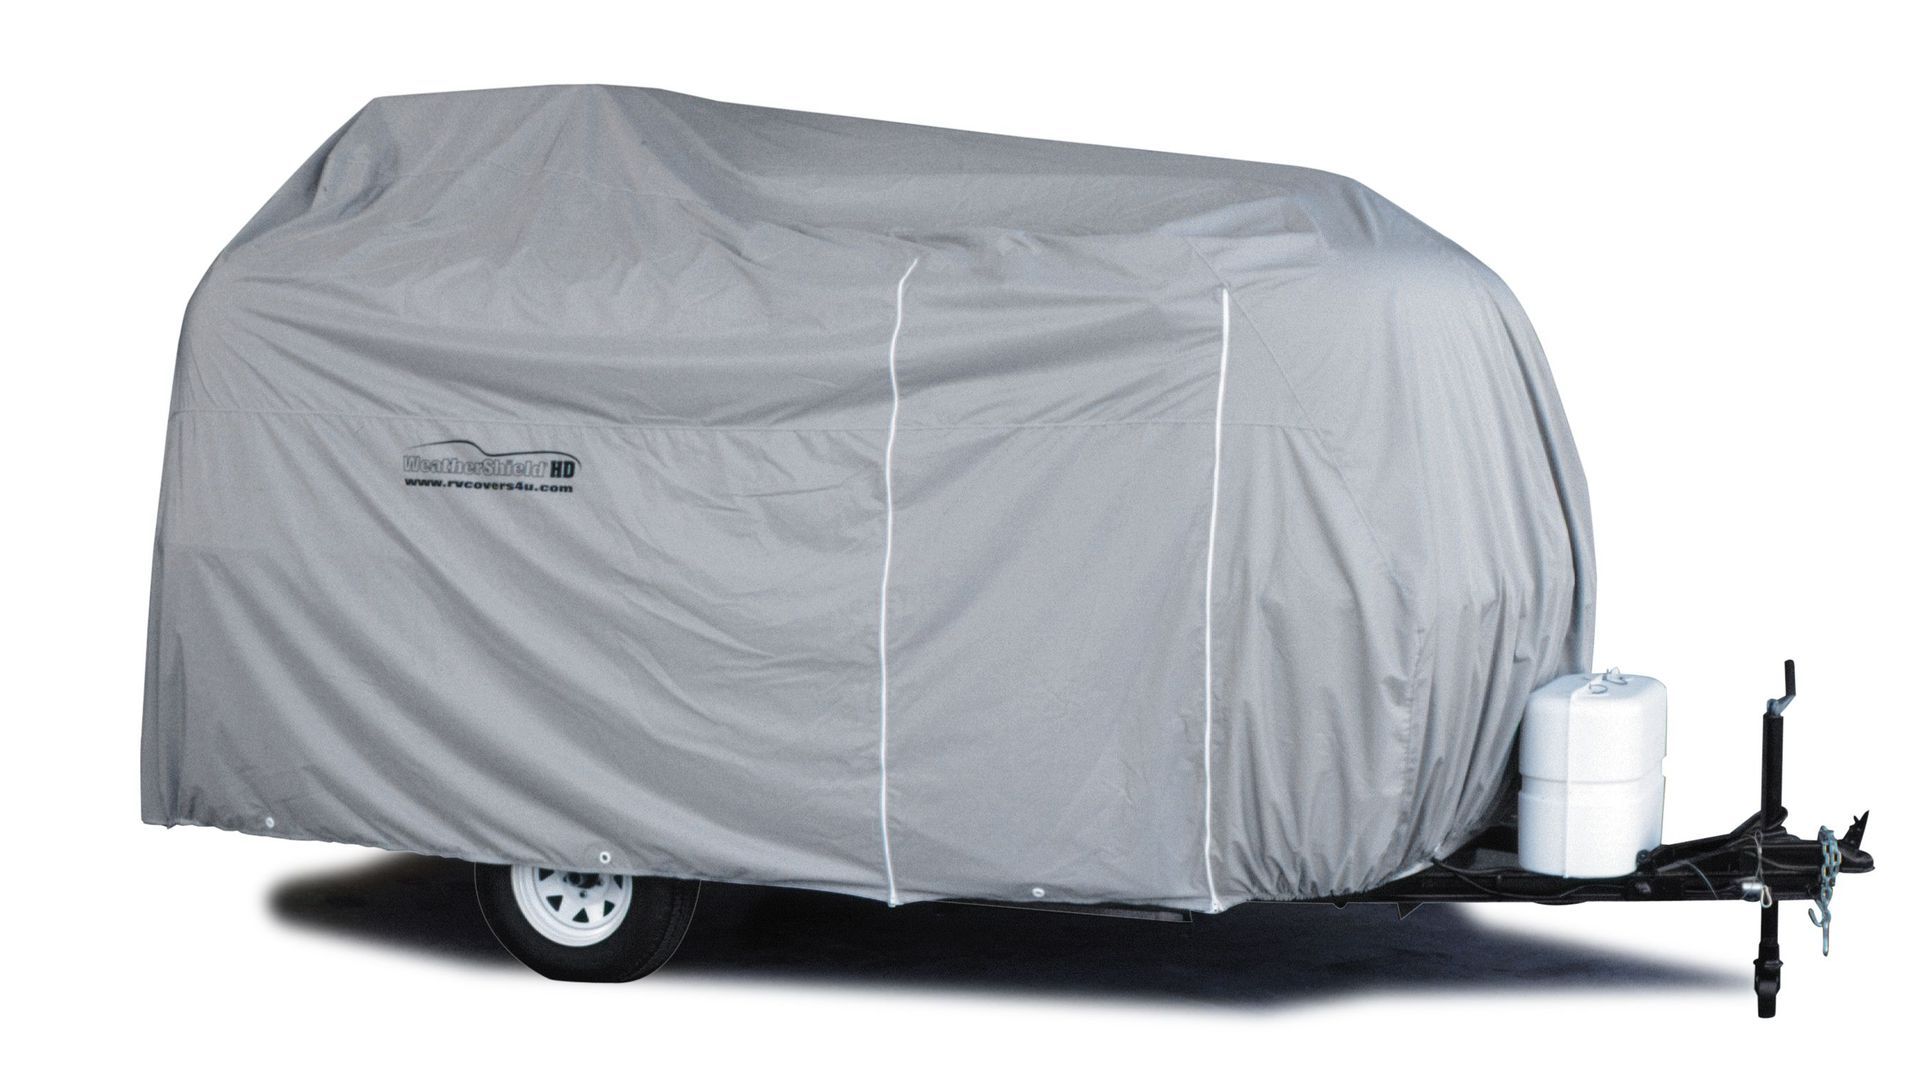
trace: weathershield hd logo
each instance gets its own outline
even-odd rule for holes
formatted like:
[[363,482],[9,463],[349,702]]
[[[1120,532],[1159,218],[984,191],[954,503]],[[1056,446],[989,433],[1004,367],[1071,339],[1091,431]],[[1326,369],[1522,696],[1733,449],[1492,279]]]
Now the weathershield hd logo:
[[551,450],[489,452],[471,440],[453,439],[426,443],[407,449],[401,460],[404,485],[411,488],[521,492],[548,494],[574,492],[574,479],[582,467],[578,458],[570,453]]

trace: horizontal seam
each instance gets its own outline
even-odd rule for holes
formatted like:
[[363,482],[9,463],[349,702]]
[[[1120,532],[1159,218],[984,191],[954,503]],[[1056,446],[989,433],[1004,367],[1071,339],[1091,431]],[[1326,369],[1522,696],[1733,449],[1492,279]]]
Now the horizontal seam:
[[[356,419],[416,422],[449,422],[616,431],[722,433],[884,433],[886,426],[854,427],[719,425],[674,425],[635,423],[596,423],[540,421],[446,414],[411,415],[363,412],[338,412],[280,409],[184,408],[171,411],[169,417],[207,414]],[[1134,426],[1213,426],[1212,420],[1145,419],[1123,420],[1005,423],[902,424],[900,431],[930,431],[1040,429],[1091,429]],[[1225,426],[1280,429],[1319,434],[1317,429],[1290,423],[1243,420],[1225,420]]]
[[552,177],[566,178],[611,192],[628,194],[637,198],[662,200],[708,207],[708,203],[696,198],[662,192],[645,190],[610,182],[574,171],[543,167],[527,170],[484,159],[473,160],[461,166],[415,170],[396,169],[386,162],[362,158],[328,156],[323,167],[351,166],[363,168],[369,172],[369,178],[389,186],[404,180],[454,175],[463,178],[472,176],[476,166],[499,171],[523,178]]

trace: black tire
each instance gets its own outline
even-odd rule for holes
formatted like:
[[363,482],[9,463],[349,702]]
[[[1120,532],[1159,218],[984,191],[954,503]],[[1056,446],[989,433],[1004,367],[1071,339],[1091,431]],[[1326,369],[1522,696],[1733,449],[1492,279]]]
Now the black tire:
[[588,982],[626,982],[641,978],[663,966],[677,949],[692,921],[698,899],[700,882],[651,877],[632,878],[632,899],[626,914],[608,937],[592,945],[569,946],[547,938],[522,911],[513,890],[511,866],[474,864],[475,891],[483,917],[499,943],[518,960],[550,980]]

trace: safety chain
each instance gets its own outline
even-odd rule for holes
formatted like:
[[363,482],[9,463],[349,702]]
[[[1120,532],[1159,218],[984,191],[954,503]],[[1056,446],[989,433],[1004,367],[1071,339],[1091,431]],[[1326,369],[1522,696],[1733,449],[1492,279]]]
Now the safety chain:
[[1831,901],[1842,859],[1834,832],[1823,824],[1818,831],[1817,839],[1821,853],[1821,867],[1815,904],[1817,909],[1808,908],[1809,919],[1822,930],[1822,956],[1828,955],[1830,947]]

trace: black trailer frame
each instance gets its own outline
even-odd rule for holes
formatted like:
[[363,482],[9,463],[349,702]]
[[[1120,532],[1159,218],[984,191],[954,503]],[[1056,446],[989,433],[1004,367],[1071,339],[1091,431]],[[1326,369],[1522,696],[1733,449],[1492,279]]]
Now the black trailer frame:
[[1562,905],[1587,901],[1744,900],[1761,904],[1758,954],[1753,963],[1759,1018],[1773,1018],[1781,982],[1779,935],[1780,902],[1791,900],[1813,900],[1809,915],[1822,930],[1822,948],[1826,953],[1831,898],[1838,875],[1871,872],[1875,861],[1862,847],[1868,814],[1857,816],[1845,834],[1838,837],[1824,825],[1813,840],[1795,836],[1783,827],[1788,812],[1782,802],[1785,709],[1797,695],[1794,662],[1785,662],[1785,695],[1768,701],[1763,718],[1760,806],[1758,811],[1726,834],[1657,847],[1641,854],[1637,870],[1621,877],[1570,879],[1527,871],[1517,865],[1517,827],[1510,815],[1452,855],[1426,869],[1364,893],[1327,899],[1338,906],[1357,901],[1387,901],[1401,905],[1403,915],[1424,903],[1513,900]]

